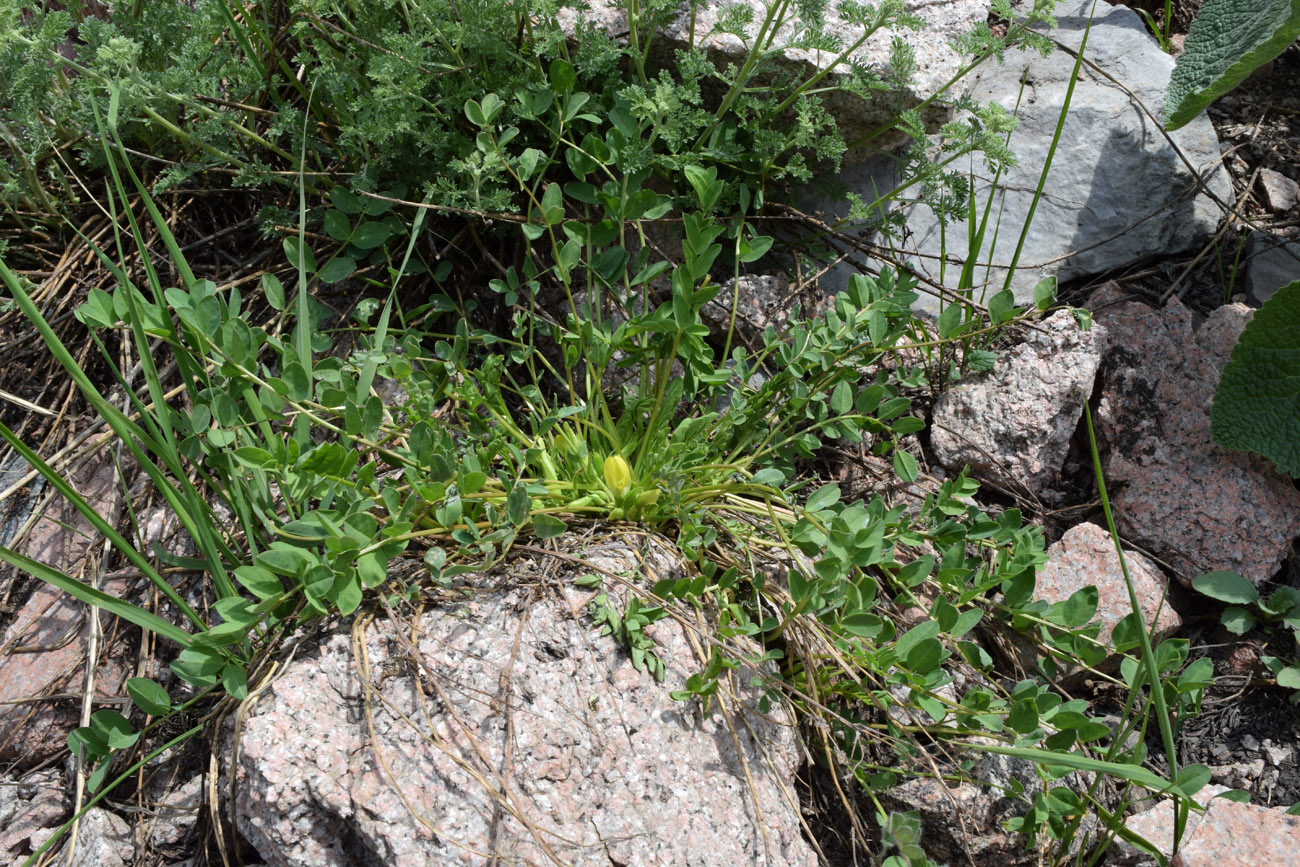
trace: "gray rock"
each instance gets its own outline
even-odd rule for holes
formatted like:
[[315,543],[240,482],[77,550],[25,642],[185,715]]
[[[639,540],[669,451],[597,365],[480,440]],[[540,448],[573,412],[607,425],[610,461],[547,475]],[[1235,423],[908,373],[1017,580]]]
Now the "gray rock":
[[1300,279],[1300,243],[1287,241],[1265,232],[1253,232],[1248,236],[1245,254],[1246,292],[1249,303],[1256,307],[1262,306],[1280,288]]
[[1224,765],[1210,766],[1212,774],[1211,779],[1215,783],[1233,788],[1249,791],[1258,791],[1258,784],[1266,770],[1266,761],[1262,757],[1250,760],[1244,760]]
[[987,863],[1023,864],[1015,856],[1024,851],[1024,838],[1017,834],[1005,831],[998,824],[994,804],[1000,799],[985,788],[971,783],[951,783],[920,775],[880,794],[881,802],[890,812],[915,811],[921,819],[921,844],[930,858],[948,864]]
[[1300,184],[1288,177],[1270,169],[1264,168],[1260,170],[1259,181],[1264,197],[1264,203],[1272,211],[1280,213],[1287,211],[1296,206],[1300,201]]
[[[922,18],[926,24],[919,30],[884,28],[873,35],[847,58],[879,73],[887,72],[893,40],[898,39],[914,50],[917,68],[909,89],[900,96],[885,90],[878,100],[870,102],[857,95],[837,92],[826,95],[826,101],[845,139],[851,141],[871,132],[897,115],[899,101],[905,107],[913,107],[936,94],[959,69],[964,59],[950,44],[952,39],[967,32],[988,17],[988,0],[905,0],[908,11]],[[656,42],[662,60],[671,61],[672,53],[691,44],[706,51],[718,66],[739,62],[747,53],[746,45],[737,35],[717,30],[720,15],[735,6],[748,7],[752,13],[751,23],[745,27],[746,41],[752,44],[771,4],[766,0],[707,0],[697,4],[681,4],[677,15]],[[785,67],[808,77],[833,64],[839,50],[813,51],[788,46],[800,36],[796,28],[786,24],[774,36]],[[561,25],[572,32],[580,16],[616,38],[624,38],[628,29],[625,9],[610,0],[587,0],[588,11],[562,10],[558,15]],[[826,28],[847,48],[862,36],[862,28],[843,21],[836,3],[827,3],[825,13]],[[948,110],[938,104],[926,107],[925,119],[933,125],[948,120]],[[833,70],[830,75],[832,81],[840,74]],[[788,4],[790,11],[800,4]]]
[[[1210,197],[1196,192],[1196,180],[1163,134],[1158,119],[1174,60],[1159,50],[1138,15],[1128,8],[1097,3],[1084,56],[1134,93],[1151,117],[1116,83],[1084,66],[1074,92],[1058,147],[1011,285],[1019,303],[1031,302],[1033,286],[1044,276],[1055,275],[1062,281],[1102,273],[1154,255],[1183,251],[1214,231],[1221,209]],[[1019,125],[1009,141],[1019,163],[1001,176],[996,192],[978,164],[972,167],[978,209],[993,196],[991,219],[999,222],[996,243],[990,223],[985,249],[978,251],[977,281],[988,280],[987,297],[1002,288],[1047,157],[1076,58],[1059,49],[1046,59],[1028,51],[1008,55],[1005,65],[987,65],[970,82],[969,95],[981,103],[997,103],[1018,116]],[[966,224],[950,224],[944,232],[928,206],[911,207],[907,218],[920,269],[937,281],[940,253],[959,263],[968,257]],[[1230,199],[1231,187],[1226,171],[1219,165],[1219,142],[1210,121],[1203,115],[1169,136],[1197,173],[1205,174],[1208,188],[1223,201]],[[1079,49],[1094,0],[1071,0],[1057,9],[1059,29],[1051,32],[1052,39],[1073,50]],[[948,266],[944,283],[953,288],[961,266]],[[923,294],[920,304],[936,310],[938,300]]]
[[187,779],[178,776],[179,768],[175,765],[162,767],[146,788],[150,810],[145,823],[150,846],[155,848],[179,845],[192,833],[203,801],[203,774],[194,774]]
[[1000,357],[993,371],[962,382],[941,394],[934,408],[931,442],[939,461],[954,472],[968,465],[976,476],[1014,487],[1023,485],[1036,494],[1046,494],[1062,467],[1085,402],[1090,396],[1106,338],[1105,328],[1096,326],[1084,333],[1067,311],[1061,311],[1034,325],[1024,342]]
[[744,275],[725,282],[717,296],[704,304],[700,312],[702,320],[712,328],[715,334],[725,335],[732,323],[733,306],[735,315],[732,345],[745,345],[757,351],[764,346],[763,331],[770,326],[780,333],[784,331],[793,307],[794,300],[789,279],[779,275]]
[[[5,499],[0,506],[0,544],[9,546],[15,536],[27,521],[39,500],[44,486],[44,479],[37,474],[34,479]],[[19,484],[28,474],[33,472],[29,464],[18,453],[12,453],[0,467],[0,491],[8,491],[10,487]]]
[[70,800],[67,783],[57,769],[47,768],[14,778],[7,775],[0,782],[0,859],[18,863],[45,843],[67,816]]
[[1102,366],[1102,396],[1097,415],[1103,466],[1120,532],[1162,560],[1185,585],[1204,571],[1235,570],[1258,584],[1272,578],[1300,529],[1300,491],[1264,458],[1218,447],[1211,438],[1209,412],[1221,372],[1253,311],[1237,303],[1216,309],[1201,327],[1194,331],[1191,313],[1174,297],[1162,311],[1126,299],[1113,282],[1096,291],[1089,302],[1097,321],[1109,330],[1109,347]]
[[135,863],[135,848],[131,829],[125,821],[116,815],[98,807],[92,807],[79,820],[75,847],[65,842],[60,858],[55,862],[71,867],[126,867]]
[[1262,746],[1262,750],[1268,763],[1274,767],[1279,767],[1286,763],[1290,763],[1294,757],[1294,746],[1286,744],[1274,745],[1270,739],[1265,739]]
[[[657,542],[643,551],[611,543],[583,554],[591,568],[567,567],[554,576],[481,575],[471,596],[423,615],[414,628],[377,622],[355,635],[336,633],[291,666],[255,702],[244,719],[234,769],[239,792],[234,806],[239,829],[269,864],[323,867],[356,863],[418,865],[510,863],[762,865],[814,865],[817,859],[801,837],[798,801],[789,783],[799,762],[794,734],[777,706],[767,716],[751,712],[761,692],[747,686],[754,671],[737,671],[733,688],[723,687],[709,713],[668,696],[700,667],[685,629],[671,618],[647,627],[667,668],[664,685],[635,670],[625,653],[582,613],[594,593],[574,586],[571,578],[591,571],[650,580],[680,573],[680,562]],[[418,669],[410,663],[394,628],[418,642]],[[624,598],[614,578],[604,578],[612,598]]]

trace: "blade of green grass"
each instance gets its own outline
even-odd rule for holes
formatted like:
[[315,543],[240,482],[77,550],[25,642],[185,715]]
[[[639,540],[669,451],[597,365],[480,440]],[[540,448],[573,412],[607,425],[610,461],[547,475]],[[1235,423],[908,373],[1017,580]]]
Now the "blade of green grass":
[[24,572],[40,579],[86,603],[92,605],[144,629],[169,639],[186,648],[191,644],[192,634],[144,609],[113,596],[69,576],[59,570],[15,552],[6,547],[0,546],[0,560]]
[[308,286],[308,275],[306,269],[306,239],[305,235],[306,215],[306,190],[302,173],[302,166],[305,161],[310,117],[310,107],[314,93],[314,84],[308,99],[308,111],[304,113],[303,126],[303,136],[299,166],[299,179],[298,192],[299,196],[298,259],[297,265],[298,275],[296,310],[297,320],[293,334],[298,360],[306,374],[306,380],[309,385],[313,382],[313,368],[311,342],[311,327]]
[[[1171,777],[1177,777],[1178,765],[1172,724],[1147,624],[1130,575],[1111,509],[1101,465],[1090,408],[1085,403],[1084,407],[1091,453],[1101,504],[1113,545],[1117,553],[1127,589],[1131,608],[1137,617],[1143,667],[1150,690],[1152,702]],[[1180,799],[1176,806],[1175,829],[1175,851],[1185,829],[1188,812],[1188,806]]]
[[[381,351],[386,338],[398,282],[405,272],[417,242],[427,212],[426,208],[418,208],[416,212],[403,259],[397,273],[393,279],[393,286],[383,308],[372,338],[373,351],[367,356],[358,380],[357,391],[357,400],[364,400],[369,393],[379,363],[377,352]],[[433,195],[431,191],[424,196],[423,204],[428,204]]]
[[1022,228],[1012,259],[1008,266],[1006,279],[1002,288],[1009,289],[1032,223],[1036,209],[1042,197],[1050,169],[1061,138],[1065,122],[1072,103],[1072,98],[1081,70],[1090,32],[1095,6],[1095,0],[1093,8],[1089,10],[1089,22],[1084,31],[1058,119],[1039,180]]
[[1096,759],[1074,752],[1064,753],[1041,749],[1014,747],[977,743],[967,743],[968,747],[973,750],[998,754],[1042,764],[1055,765],[1081,771],[1087,771],[1110,775],[1161,793],[1175,791],[1175,783],[1142,766]]
[[63,496],[68,500],[87,521],[125,556],[197,626],[204,627],[204,622],[139,552],[123,537],[56,471],[17,437],[8,427],[0,422],[0,437],[6,441]]
[[[180,464],[179,452],[159,374],[154,364],[147,334],[133,295],[128,291],[129,322],[158,420],[162,441],[155,453],[163,457],[182,488],[182,493],[173,496],[178,502],[182,497],[186,504],[183,509],[173,505],[195,542],[208,560],[218,595],[224,598],[237,595],[237,591],[225,567],[224,556],[229,553],[208,521],[203,519],[207,510],[206,503],[189,481]],[[125,155],[126,150],[118,135],[117,114],[119,91],[115,83],[110,92],[108,129],[123,158],[124,165],[187,288],[192,287],[196,279],[166,221]],[[207,381],[206,364],[178,348],[181,342],[176,334],[174,355],[184,380],[191,391]],[[105,141],[104,150],[117,193],[123,203],[138,249],[147,250],[143,235],[131,209],[124,185],[118,172],[116,159]],[[160,280],[147,255],[142,255],[156,304],[166,309],[166,303]],[[206,338],[192,334],[187,344],[203,349]],[[175,490],[172,485],[163,484],[164,494]],[[97,125],[101,123],[97,107],[95,115]]]

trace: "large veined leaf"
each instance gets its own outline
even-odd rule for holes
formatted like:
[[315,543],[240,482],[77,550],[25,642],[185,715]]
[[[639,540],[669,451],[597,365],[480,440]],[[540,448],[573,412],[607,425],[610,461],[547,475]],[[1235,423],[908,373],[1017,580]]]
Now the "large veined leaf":
[[1252,451],[1273,461],[1282,472],[1300,478],[1300,281],[1279,289],[1256,314],[1241,336],[1221,377],[1211,412],[1211,433],[1216,442],[1223,447]]
[[1164,120],[1168,131],[1182,127],[1220,96],[1232,89],[1256,69],[1279,55],[1300,33],[1300,0],[1206,0],[1189,30],[1184,51],[1176,61],[1164,106]]

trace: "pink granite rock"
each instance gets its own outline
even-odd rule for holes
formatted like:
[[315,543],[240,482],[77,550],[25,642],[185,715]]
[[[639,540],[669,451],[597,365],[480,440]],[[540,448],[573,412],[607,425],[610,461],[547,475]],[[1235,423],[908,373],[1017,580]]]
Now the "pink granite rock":
[[[1165,797],[1149,808],[1128,818],[1125,823],[1126,828],[1159,850],[1167,859],[1173,853],[1177,810],[1175,800]],[[1154,859],[1146,852],[1122,838],[1116,838],[1107,853],[1106,867],[1145,867],[1156,864]],[[1194,795],[1196,802],[1203,807],[1209,804],[1218,795],[1231,790],[1223,786],[1208,785]],[[1206,814],[1193,810],[1188,813],[1183,839],[1187,840]]]
[[1199,330],[1193,328],[1192,314],[1174,297],[1162,311],[1125,298],[1114,283],[1102,287],[1089,302],[1097,320],[1110,330],[1110,347],[1102,366],[1103,395],[1098,414],[1098,433],[1104,453],[1104,469],[1121,534],[1138,542],[1171,567],[1182,583],[1210,570],[1236,570],[1258,584],[1272,578],[1300,529],[1300,491],[1261,457],[1220,449],[1210,437],[1209,411],[1220,374],[1253,311],[1236,303],[1216,309]]
[[1036,494],[1045,494],[1063,466],[1070,441],[1078,425],[1084,404],[1091,394],[1106,337],[1105,329],[1097,326],[1082,332],[1066,310],[1035,324],[1023,343],[1000,356],[993,371],[961,382],[941,394],[934,408],[931,441],[940,462],[956,472],[969,465],[975,475],[1016,489],[1023,485]]
[[[1072,528],[1046,550],[1050,561],[1037,570],[1036,597],[1051,603],[1065,600],[1078,590],[1090,585],[1098,589],[1097,615],[1102,625],[1100,639],[1107,642],[1116,624],[1132,612],[1128,590],[1116,551],[1108,532],[1090,522]],[[1152,631],[1154,641],[1165,637],[1180,628],[1182,618],[1165,603],[1166,582],[1158,567],[1142,554],[1125,550],[1125,560],[1147,625]]]
[[[0,638],[0,760],[17,762],[21,767],[30,767],[67,748],[67,734],[79,724],[80,694],[84,687],[88,607],[52,586],[39,584]],[[22,551],[32,558],[84,581],[92,580],[102,540],[69,502],[57,498],[29,534]],[[112,461],[103,453],[74,474],[72,482],[91,505],[112,523],[122,503]],[[96,694],[106,699],[120,696],[125,676],[119,657],[122,635],[115,641],[100,642],[100,661],[96,676]],[[124,580],[107,581],[101,589],[118,596],[125,590]],[[112,619],[99,615],[107,627]]]
[[[483,575],[461,602],[448,603],[400,629],[418,645],[418,662],[407,661],[392,625],[378,620],[355,637],[338,632],[294,662],[249,706],[233,758],[238,794],[234,805],[239,829],[269,864],[321,867],[359,863],[417,865],[524,863],[675,865],[815,865],[816,857],[801,837],[798,800],[790,785],[800,760],[793,733],[778,706],[765,716],[753,712],[761,691],[747,685],[754,672],[741,672],[708,711],[669,698],[699,666],[688,633],[672,618],[649,626],[666,667],[665,684],[635,670],[626,654],[582,612],[594,593],[574,586],[570,578],[590,570],[566,567],[553,576]],[[669,550],[656,544],[645,553],[614,543],[583,555],[596,568],[640,582],[673,575],[681,568]],[[615,578],[605,577],[607,593],[621,599]],[[369,690],[358,671],[369,671]]]
[[1300,856],[1300,817],[1287,815],[1282,810],[1216,799],[1210,803],[1204,817],[1184,842],[1172,862],[1173,867],[1227,867],[1231,865],[1248,865],[1252,867],[1293,867]]

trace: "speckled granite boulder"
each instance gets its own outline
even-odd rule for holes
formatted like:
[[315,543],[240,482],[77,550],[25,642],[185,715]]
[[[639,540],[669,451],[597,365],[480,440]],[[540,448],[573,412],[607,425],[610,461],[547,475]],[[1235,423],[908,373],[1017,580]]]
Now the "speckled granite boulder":
[[1300,817],[1288,815],[1281,809],[1216,799],[1211,801],[1205,814],[1172,860],[1173,867],[1225,867],[1229,865],[1249,865],[1253,867],[1290,867],[1296,863],[1297,851],[1300,847]]
[[[1101,624],[1100,641],[1109,642],[1114,627],[1132,611],[1127,585],[1111,537],[1106,530],[1094,524],[1086,523],[1073,527],[1046,550],[1050,561],[1036,570],[1035,598],[1052,603],[1063,601],[1082,588],[1093,585],[1098,591],[1097,617]],[[1166,602],[1166,580],[1156,565],[1139,552],[1125,550],[1125,560],[1145,621],[1154,642],[1167,637],[1181,627],[1182,619]]]
[[956,472],[968,465],[976,476],[1014,489],[1023,485],[1036,495],[1047,495],[1065,461],[1069,445],[1094,382],[1106,336],[1106,329],[1094,325],[1089,331],[1081,331],[1068,311],[1061,311],[1034,325],[1022,343],[1002,355],[991,372],[958,383],[941,394],[934,407],[931,443],[940,462]]
[[[709,714],[668,696],[699,668],[691,636],[670,618],[649,627],[666,665],[665,684],[635,670],[626,654],[582,612],[592,593],[573,586],[571,578],[595,569],[641,582],[671,575],[679,566],[667,548],[652,544],[647,553],[613,544],[583,554],[591,569],[553,560],[482,576],[466,596],[422,615],[416,623],[399,628],[381,618],[350,635],[336,632],[292,664],[251,706],[238,737],[235,809],[240,830],[269,864],[320,867],[335,865],[560,864],[573,865],[815,865],[816,857],[801,837],[798,802],[791,785],[799,760],[793,729],[782,723],[779,707],[765,717],[751,711],[760,693],[747,685],[754,672],[737,671],[732,691],[724,687]],[[395,628],[418,645],[419,660],[413,664]],[[615,578],[604,578],[610,597],[622,597]]]
[[1143,545],[1172,568],[1185,584],[1205,570],[1236,570],[1258,584],[1272,578],[1300,530],[1300,492],[1267,461],[1249,453],[1223,450],[1211,440],[1209,413],[1220,374],[1253,311],[1238,303],[1216,309],[1198,330],[1193,327],[1192,313],[1174,297],[1161,311],[1125,297],[1115,284],[1108,284],[1093,294],[1088,305],[1110,333],[1110,347],[1101,369],[1103,392],[1098,414],[1098,432],[1104,452],[1103,465],[1121,534]]

